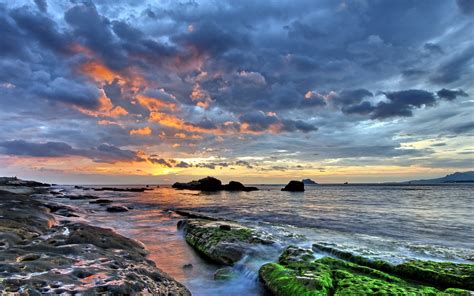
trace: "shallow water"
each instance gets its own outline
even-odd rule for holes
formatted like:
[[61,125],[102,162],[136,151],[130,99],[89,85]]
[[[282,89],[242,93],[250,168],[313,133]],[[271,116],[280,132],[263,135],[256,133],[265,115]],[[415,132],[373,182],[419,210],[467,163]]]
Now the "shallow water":
[[[122,234],[142,241],[151,252],[150,258],[155,261],[158,267],[186,285],[194,295],[220,295],[224,293],[231,295],[260,295],[265,294],[257,279],[257,270],[263,263],[275,260],[283,247],[291,243],[309,247],[312,242],[322,242],[363,255],[398,262],[411,258],[419,258],[460,262],[473,262],[474,258],[474,205],[473,184],[433,186],[328,185],[308,186],[305,193],[280,192],[281,186],[258,185],[261,190],[254,192],[232,192],[204,193],[189,191],[179,191],[166,187],[140,193],[114,192],[88,192],[65,187],[70,192],[92,194],[111,199],[134,208],[126,213],[107,213],[103,207],[89,204],[85,201],[67,201],[68,204],[77,203],[86,208],[85,218],[98,225],[112,227]],[[278,242],[275,246],[265,248],[265,258],[248,256],[234,267],[240,276],[230,282],[214,281],[213,274],[219,267],[204,260],[187,245],[176,226],[180,217],[167,209],[184,209],[203,212],[209,215],[239,221],[272,234]],[[192,268],[182,268],[187,264],[192,264]]]

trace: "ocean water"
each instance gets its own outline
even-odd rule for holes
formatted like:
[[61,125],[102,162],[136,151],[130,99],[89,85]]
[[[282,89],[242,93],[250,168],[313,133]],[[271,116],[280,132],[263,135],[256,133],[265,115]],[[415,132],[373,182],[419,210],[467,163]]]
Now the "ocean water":
[[[96,191],[83,191],[66,186],[60,188],[75,194],[91,194],[115,200],[115,204],[122,204],[132,208],[128,213],[107,213],[103,207],[79,200],[63,200],[67,204],[75,204],[83,210],[82,218],[100,226],[114,228],[117,232],[143,242],[150,251],[150,258],[155,261],[158,267],[186,285],[194,295],[265,295],[264,290],[258,280],[258,268],[264,263],[276,260],[282,249],[290,243],[307,247],[316,242],[325,244],[366,256],[383,259],[396,263],[413,258],[458,262],[474,263],[474,184],[453,184],[432,186],[362,185],[326,185],[306,186],[305,193],[280,192],[281,186],[257,185],[261,190],[253,192],[228,192],[204,193],[184,190],[179,191],[166,186],[141,193]],[[244,258],[234,268],[240,276],[229,282],[214,281],[213,274],[220,266],[209,263],[198,255],[186,243],[181,232],[177,230],[176,224],[182,217],[169,210],[174,209],[193,210],[212,216],[235,220],[270,234],[278,242],[272,246],[261,247]],[[187,264],[192,264],[192,268],[183,268]]]

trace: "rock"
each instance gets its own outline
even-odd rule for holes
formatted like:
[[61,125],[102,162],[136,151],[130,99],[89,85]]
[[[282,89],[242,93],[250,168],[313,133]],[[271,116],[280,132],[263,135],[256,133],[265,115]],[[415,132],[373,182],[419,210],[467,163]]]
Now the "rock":
[[61,198],[66,198],[72,200],[83,200],[94,199],[98,199],[98,197],[97,196],[89,195],[66,195],[62,196],[57,196]]
[[117,213],[118,212],[126,212],[130,210],[127,207],[123,206],[110,206],[106,208],[107,212]]
[[285,191],[297,192],[301,192],[305,191],[304,188],[304,183],[300,181],[291,180],[283,189],[280,190]]
[[308,178],[309,179],[304,179],[302,180],[303,184],[308,185],[315,185],[319,184],[314,181]]
[[394,265],[382,260],[373,260],[344,251],[334,247],[328,246],[323,243],[314,243],[312,249],[329,253],[340,258],[360,265],[366,266],[405,278],[430,284],[444,288],[458,288],[474,290],[474,264],[459,264],[448,262],[439,262],[419,260],[411,260],[398,265]]
[[6,295],[154,295],[175,295],[187,296],[191,293],[182,285],[157,268],[152,261],[145,257],[147,252],[141,243],[122,236],[112,230],[93,226],[83,223],[71,223],[58,221],[48,212],[52,209],[62,210],[62,206],[46,205],[25,195],[0,192],[0,217],[0,244],[7,248],[0,248],[0,291]]
[[223,281],[232,279],[238,277],[238,273],[231,267],[227,266],[229,267],[224,267],[217,270],[216,271],[214,274],[214,280]]
[[208,191],[210,192],[223,190],[230,191],[253,191],[259,189],[255,187],[245,187],[242,183],[234,181],[229,182],[229,184],[223,185],[221,181],[213,177],[207,177],[197,181],[193,181],[186,183],[177,182],[172,185],[172,188],[178,189],[195,190]]
[[[183,229],[186,241],[194,248],[209,259],[220,264],[231,265],[240,260],[247,252],[251,252],[251,247],[260,244],[272,244],[273,242],[263,238],[263,236],[251,229],[238,224],[226,221],[214,221],[199,219],[192,219],[188,220],[182,220],[178,222],[178,226]],[[220,227],[223,226],[224,230]]]
[[193,266],[190,262],[189,264],[184,264],[182,267],[183,269],[188,270],[193,268]]
[[207,177],[199,180],[201,190],[204,191],[218,191],[222,189],[222,185],[221,181],[213,177]]
[[242,184],[242,183],[235,181],[231,181],[227,184],[222,186],[222,190],[231,191],[255,191],[259,189],[255,187],[247,187]]
[[281,255],[277,263],[269,263],[262,266],[259,271],[259,276],[267,288],[275,295],[279,296],[302,295],[415,295],[468,295],[468,291],[459,289],[451,288],[443,290],[432,286],[421,284],[417,281],[402,278],[376,269],[329,257],[318,259],[313,258],[311,250],[303,249],[290,245]]
[[104,205],[112,203],[114,201],[107,199],[98,199],[96,200],[91,201],[88,203],[93,204],[97,204]]

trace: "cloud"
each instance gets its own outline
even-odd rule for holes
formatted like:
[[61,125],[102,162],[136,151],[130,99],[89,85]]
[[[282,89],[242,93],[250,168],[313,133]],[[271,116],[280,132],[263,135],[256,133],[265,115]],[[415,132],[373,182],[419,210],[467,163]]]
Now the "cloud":
[[76,149],[64,142],[55,142],[35,143],[22,140],[12,140],[8,141],[0,142],[0,153],[2,154],[16,156],[44,157],[48,158],[74,156],[79,156],[88,158],[96,162],[113,163],[121,161],[129,162],[134,161],[144,161],[136,152],[129,150],[124,150],[114,146],[106,144],[102,144],[95,148],[89,149]]
[[443,88],[437,92],[438,97],[445,99],[449,101],[455,100],[458,96],[467,97],[468,97],[468,94],[462,90],[461,89],[457,90],[453,90],[445,89]]
[[456,2],[460,10],[463,14],[469,15],[473,15],[474,13],[474,5],[473,1],[467,0],[456,0]]

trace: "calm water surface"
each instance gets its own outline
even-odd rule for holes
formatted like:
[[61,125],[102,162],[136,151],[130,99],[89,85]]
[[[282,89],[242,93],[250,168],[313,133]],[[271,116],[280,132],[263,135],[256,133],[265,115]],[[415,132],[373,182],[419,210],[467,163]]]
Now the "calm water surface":
[[[142,241],[150,251],[150,258],[156,262],[157,266],[183,283],[196,295],[258,295],[265,294],[257,279],[258,267],[267,262],[275,260],[283,247],[291,243],[309,247],[312,242],[324,242],[366,256],[397,262],[412,258],[419,258],[460,262],[473,262],[474,258],[474,184],[435,186],[395,186],[329,185],[307,186],[304,193],[280,192],[281,186],[260,185],[257,192],[221,192],[212,194],[189,191],[177,191],[166,186],[142,193],[106,192],[91,192],[96,195],[116,200],[117,204],[133,207],[130,212],[111,214],[96,205],[90,205],[83,201],[67,201],[67,203],[77,203],[86,208],[84,217],[96,224],[111,227],[123,235]],[[235,268],[241,276],[230,282],[213,281],[213,273],[220,267],[204,261],[186,244],[181,233],[175,228],[180,217],[167,209],[183,209],[197,211],[213,216],[236,220],[272,234],[278,243],[263,250],[264,256],[254,257],[247,255]],[[68,191],[85,194],[80,190],[64,187]],[[186,264],[193,264],[193,268],[182,268]]]

